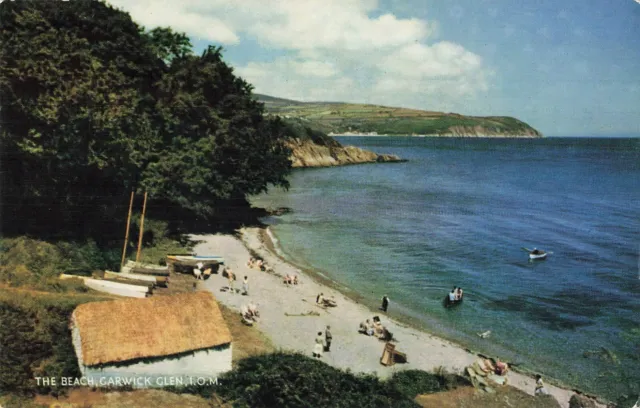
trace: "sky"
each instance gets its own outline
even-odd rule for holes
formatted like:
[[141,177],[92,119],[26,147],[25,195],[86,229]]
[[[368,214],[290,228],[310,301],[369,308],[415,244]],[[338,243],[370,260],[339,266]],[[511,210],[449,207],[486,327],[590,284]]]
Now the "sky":
[[482,116],[512,116],[527,122],[547,136],[640,136],[640,0],[227,0],[183,0],[176,2],[157,0],[107,0],[111,4],[130,13],[134,21],[146,28],[169,27],[190,37],[197,54],[210,45],[222,46],[224,59],[236,73],[254,86],[254,92],[303,101],[336,101],[395,106]]

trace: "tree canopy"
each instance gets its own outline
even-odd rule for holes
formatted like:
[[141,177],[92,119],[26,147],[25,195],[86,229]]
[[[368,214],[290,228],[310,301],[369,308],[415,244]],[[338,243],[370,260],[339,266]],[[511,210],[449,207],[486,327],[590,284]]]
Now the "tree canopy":
[[3,225],[17,220],[58,228],[110,217],[118,206],[127,202],[129,190],[148,191],[152,200],[170,209],[189,212],[205,218],[215,215],[216,209],[227,205],[246,205],[245,195],[265,191],[269,185],[288,186],[286,176],[290,168],[289,152],[283,143],[286,130],[280,120],[264,118],[264,106],[251,97],[252,86],[234,74],[232,68],[223,61],[221,48],[210,46],[200,56],[194,55],[189,38],[166,27],[146,31],[131,20],[129,15],[102,2],[81,0],[72,2],[21,1],[0,3],[0,93],[2,97],[0,138],[1,148],[0,159]]

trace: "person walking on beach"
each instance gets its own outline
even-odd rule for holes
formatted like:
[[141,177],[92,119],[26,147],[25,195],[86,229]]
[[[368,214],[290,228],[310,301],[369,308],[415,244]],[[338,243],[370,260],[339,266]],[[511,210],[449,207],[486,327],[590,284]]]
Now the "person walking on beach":
[[243,285],[243,295],[248,295],[249,284],[248,283],[248,277],[246,276],[244,276]]
[[387,312],[387,310],[389,303],[389,298],[386,296],[388,295],[384,295],[382,299],[382,303],[381,310],[385,312]]
[[326,326],[325,335],[325,344],[324,351],[329,352],[330,350],[331,345],[332,341],[332,335],[330,330],[330,326]]
[[324,339],[322,333],[323,332],[318,332],[317,337],[316,336],[313,352],[313,357],[320,358],[321,358],[323,352],[324,344]]

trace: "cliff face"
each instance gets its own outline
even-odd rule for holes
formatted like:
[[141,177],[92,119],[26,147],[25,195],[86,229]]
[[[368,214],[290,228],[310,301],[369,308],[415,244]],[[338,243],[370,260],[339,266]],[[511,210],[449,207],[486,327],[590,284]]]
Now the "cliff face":
[[451,126],[445,132],[428,136],[457,137],[486,137],[507,138],[511,137],[526,138],[538,138],[543,137],[541,133],[532,128],[519,129],[517,133],[506,131],[497,131],[486,128],[482,126]]
[[308,139],[293,138],[286,143],[292,151],[291,159],[293,168],[306,167],[325,167],[364,163],[389,162],[396,162],[405,161],[394,155],[378,154],[352,146],[343,146],[336,142],[330,146],[317,144]]

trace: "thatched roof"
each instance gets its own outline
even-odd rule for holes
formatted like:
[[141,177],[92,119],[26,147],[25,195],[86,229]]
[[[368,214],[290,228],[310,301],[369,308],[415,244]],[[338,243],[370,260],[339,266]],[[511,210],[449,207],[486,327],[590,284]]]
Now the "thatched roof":
[[222,345],[231,342],[231,334],[224,320],[214,297],[211,293],[205,291],[167,296],[88,303],[78,306],[73,313],[74,323],[79,329],[83,362],[87,366],[144,358],[165,356]]

